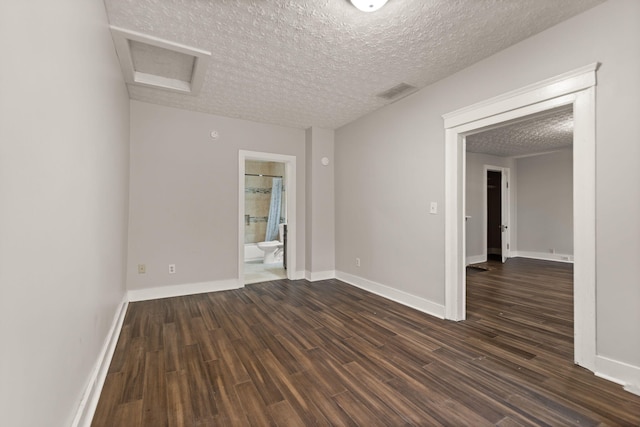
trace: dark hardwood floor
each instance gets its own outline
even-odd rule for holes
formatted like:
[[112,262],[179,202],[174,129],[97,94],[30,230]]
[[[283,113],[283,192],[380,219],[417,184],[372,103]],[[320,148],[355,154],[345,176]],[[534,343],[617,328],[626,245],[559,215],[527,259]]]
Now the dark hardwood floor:
[[490,271],[468,270],[468,321],[458,323],[440,320],[335,280],[311,283],[285,280],[249,285],[244,289],[130,304],[115,353],[93,421],[93,426],[308,426],[312,425],[389,426],[413,425],[482,426],[578,425],[583,426],[640,426],[640,397],[623,391],[621,387],[597,377],[572,363],[573,330],[572,313],[572,267],[568,264],[512,259],[505,265],[489,263]]

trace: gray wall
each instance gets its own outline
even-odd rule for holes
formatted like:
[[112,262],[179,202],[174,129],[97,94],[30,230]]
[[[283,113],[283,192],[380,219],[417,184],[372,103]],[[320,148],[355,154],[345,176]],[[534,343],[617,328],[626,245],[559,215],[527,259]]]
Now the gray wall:
[[[297,269],[300,275],[304,271],[305,239],[305,133],[300,130],[182,110],[135,101],[131,101],[131,162],[129,242],[127,288],[138,289],[226,280],[238,278],[238,189],[239,149],[296,156],[297,176],[296,212],[297,230]],[[137,274],[137,264],[146,264],[146,274]],[[176,274],[168,275],[168,264],[176,264]],[[220,135],[219,140],[212,140],[209,135],[214,128]]]
[[[444,304],[444,215],[428,215],[428,201],[444,202],[444,135],[442,115],[477,102],[563,73],[597,61],[603,63],[598,72],[596,124],[597,152],[597,351],[599,355],[640,367],[640,342],[636,328],[640,321],[640,288],[637,284],[640,273],[640,192],[637,185],[640,180],[640,169],[636,164],[640,156],[640,145],[637,141],[640,130],[640,36],[640,2],[633,0],[615,0],[601,5],[528,39],[399,101],[336,130],[336,235],[336,269]],[[359,255],[362,259],[362,268],[355,267],[353,259]]]
[[517,190],[518,196],[517,203],[518,233],[517,248],[519,252],[550,254],[552,248],[556,254],[573,255],[573,163],[572,150],[563,150],[554,153],[517,159]]
[[[305,135],[306,143],[307,197],[307,232],[306,269],[312,279],[314,274],[320,274],[331,275],[335,268],[335,224],[334,217],[335,213],[334,186],[334,131],[320,128],[313,127],[306,130]],[[324,156],[330,160],[328,165],[322,165],[321,160]]]
[[572,150],[568,149],[542,155],[514,159],[475,153],[466,153],[466,215],[471,216],[466,222],[466,257],[475,261],[484,254],[483,241],[484,218],[483,213],[483,174],[485,165],[510,168],[511,175],[510,184],[511,203],[510,204],[511,256],[554,257],[549,250],[555,249],[555,258],[560,259],[561,255],[573,256],[573,165]]
[[102,1],[38,1],[0,1],[0,43],[3,65],[0,69],[0,252],[0,423],[6,426],[69,426],[72,421],[115,316],[125,294],[125,273],[129,155],[129,100],[111,38]]

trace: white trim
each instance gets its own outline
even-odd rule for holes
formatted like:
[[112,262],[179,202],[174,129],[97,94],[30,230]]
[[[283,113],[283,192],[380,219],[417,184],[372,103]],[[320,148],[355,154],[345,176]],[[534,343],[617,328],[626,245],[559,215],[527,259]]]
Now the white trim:
[[466,265],[476,264],[481,263],[487,262],[487,258],[486,254],[484,255],[480,255],[470,256],[466,257]]
[[[162,89],[185,94],[196,95],[201,89],[211,55],[210,52],[134,31],[127,30],[116,26],[111,25],[110,28],[117,54],[126,83]],[[188,55],[194,58],[193,70],[190,81],[168,78],[152,74],[135,71],[129,40]]]
[[136,289],[132,289],[128,291],[128,300],[131,302],[142,301],[165,298],[205,293],[229,290],[242,288],[243,284],[236,279],[215,281],[164,286],[152,288]]
[[311,282],[319,281],[324,280],[334,279],[336,278],[336,274],[335,270],[315,272],[311,272],[307,270],[305,272],[305,279]]
[[370,280],[344,272],[336,271],[336,279],[352,285],[401,304],[415,309],[443,320],[445,312],[445,307],[441,305],[428,300]]
[[462,223],[459,222],[459,212],[465,212],[464,184],[466,177],[466,159],[465,152],[466,142],[464,138],[452,129],[445,129],[445,275],[445,319],[458,321],[465,319],[466,292],[465,294],[465,272],[461,264],[466,255],[466,246],[464,230],[466,218],[462,218]]
[[128,302],[125,295],[115,314],[111,327],[108,332],[89,379],[71,426],[74,427],[90,427],[101,393],[122,327],[128,304]]
[[511,257],[516,257],[533,259],[566,263],[574,264],[574,259],[573,255],[567,254],[549,253],[530,251],[512,251]]
[[588,369],[593,370],[597,352],[596,293],[596,147],[595,109],[596,107],[595,88],[592,87],[576,94],[574,105],[573,179],[574,187],[573,193],[574,255],[574,353],[576,363]]
[[252,160],[278,162],[285,164],[285,177],[287,189],[286,202],[287,240],[287,278],[290,280],[299,280],[305,277],[304,271],[300,272],[296,271],[297,263],[296,255],[297,239],[296,210],[297,203],[296,200],[297,192],[296,188],[297,179],[296,156],[243,150],[239,150],[238,161],[239,170],[238,183],[238,279],[241,284],[244,283],[244,240],[245,221],[244,217],[245,207],[245,164],[246,160]]
[[575,102],[576,93],[569,94],[517,108],[506,111],[488,117],[480,118],[478,120],[455,127],[455,133],[461,138],[488,130],[501,127],[503,123],[508,122],[527,116],[531,116],[546,112],[549,110],[566,106],[571,105]]
[[596,62],[577,69],[541,81],[497,96],[443,115],[445,128],[451,128],[474,121],[481,117],[487,117],[527,105],[533,104],[585,89],[596,85],[595,72],[600,64]]
[[640,367],[629,364],[598,355],[595,361],[596,362],[595,375],[608,380],[614,382],[623,386],[625,390],[636,395],[640,396]]
[[574,279],[574,354],[576,363],[590,370],[594,370],[596,352],[595,243],[595,91],[597,62],[576,70],[525,87],[444,115],[445,139],[445,296],[446,319],[461,320],[465,319],[466,289],[464,273],[465,241],[464,195],[465,187],[465,136],[504,122],[565,105],[573,105],[574,115],[574,182],[580,182],[579,192],[574,187],[574,254],[575,258]]

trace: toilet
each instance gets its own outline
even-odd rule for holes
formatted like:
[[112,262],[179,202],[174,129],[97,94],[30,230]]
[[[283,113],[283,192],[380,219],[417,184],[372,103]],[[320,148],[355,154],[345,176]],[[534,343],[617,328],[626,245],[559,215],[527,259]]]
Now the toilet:
[[257,243],[257,247],[264,252],[263,264],[271,264],[282,261],[282,256],[284,244],[284,224],[279,224],[279,240],[260,242]]

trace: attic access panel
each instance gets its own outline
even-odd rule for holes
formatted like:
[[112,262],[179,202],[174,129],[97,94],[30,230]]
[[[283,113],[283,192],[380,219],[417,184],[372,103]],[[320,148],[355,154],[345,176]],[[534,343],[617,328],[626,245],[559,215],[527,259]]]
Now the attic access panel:
[[125,80],[129,84],[139,85],[193,95],[197,94],[201,88],[211,52],[172,42],[148,35],[111,26],[111,30],[114,42]]

